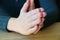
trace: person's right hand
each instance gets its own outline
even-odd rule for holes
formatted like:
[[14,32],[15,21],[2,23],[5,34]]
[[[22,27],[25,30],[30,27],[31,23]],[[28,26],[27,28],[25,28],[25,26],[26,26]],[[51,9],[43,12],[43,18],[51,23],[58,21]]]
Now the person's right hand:
[[37,30],[37,26],[34,26],[40,23],[40,19],[41,15],[39,11],[40,8],[28,11],[29,5],[29,0],[27,0],[25,4],[23,6],[21,10],[20,14],[18,18],[11,18],[8,23],[8,28],[7,26],[8,30],[12,31],[25,35],[29,35],[33,33]]
[[[40,8],[39,13],[40,11],[41,16],[40,19],[40,23],[35,26],[37,26],[37,30],[32,34],[37,34],[42,27],[43,27],[45,19],[44,16],[45,18],[46,14],[44,11],[44,8]],[[35,4],[34,0],[30,0],[30,5],[29,10],[37,9],[35,8]]]

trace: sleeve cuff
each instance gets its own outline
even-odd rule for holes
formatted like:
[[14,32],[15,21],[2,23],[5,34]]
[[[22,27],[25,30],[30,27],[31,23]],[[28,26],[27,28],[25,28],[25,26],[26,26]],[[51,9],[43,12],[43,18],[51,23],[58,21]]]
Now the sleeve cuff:
[[10,18],[10,16],[1,16],[0,19],[0,29],[4,31],[8,32],[7,27],[8,22]]

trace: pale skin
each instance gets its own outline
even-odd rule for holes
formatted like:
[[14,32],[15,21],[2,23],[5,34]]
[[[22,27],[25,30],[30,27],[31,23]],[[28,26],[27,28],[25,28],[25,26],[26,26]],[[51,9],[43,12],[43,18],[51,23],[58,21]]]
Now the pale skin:
[[[42,28],[44,20],[44,18],[46,15],[46,13],[45,13],[43,8],[39,8],[35,9],[34,2],[34,0],[27,0],[23,6],[20,12],[20,14],[18,18],[10,18],[9,23],[8,21],[7,29],[11,31],[16,32],[20,34],[25,35],[35,34]],[[40,9],[41,11],[42,12],[39,11]],[[43,13],[43,18],[42,16]],[[27,11],[28,10],[30,11]],[[38,25],[40,26],[37,26]]]

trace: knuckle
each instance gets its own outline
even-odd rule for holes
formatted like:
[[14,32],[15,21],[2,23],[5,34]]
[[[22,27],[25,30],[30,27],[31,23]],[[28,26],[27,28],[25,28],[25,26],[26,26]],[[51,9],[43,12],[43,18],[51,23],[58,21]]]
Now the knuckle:
[[39,8],[37,8],[36,10],[38,13],[39,9]]
[[39,9],[42,11],[44,11],[44,9],[42,8]]

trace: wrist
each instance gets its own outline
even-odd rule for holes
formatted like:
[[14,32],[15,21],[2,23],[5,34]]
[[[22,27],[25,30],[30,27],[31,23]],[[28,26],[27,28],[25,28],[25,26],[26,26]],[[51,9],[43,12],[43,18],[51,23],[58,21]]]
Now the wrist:
[[13,31],[14,30],[15,22],[16,18],[10,18],[9,22],[8,20],[7,28],[9,31]]

